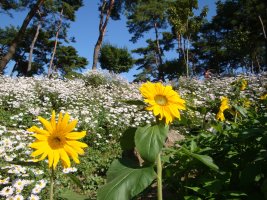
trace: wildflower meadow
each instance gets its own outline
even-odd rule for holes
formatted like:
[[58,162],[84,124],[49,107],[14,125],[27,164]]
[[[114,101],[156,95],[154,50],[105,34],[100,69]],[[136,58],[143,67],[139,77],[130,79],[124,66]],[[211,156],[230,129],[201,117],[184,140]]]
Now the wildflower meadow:
[[130,199],[143,200],[149,199],[168,200],[183,199],[187,200],[216,199],[267,199],[267,112],[266,108],[267,98],[267,75],[263,73],[259,75],[241,75],[233,77],[200,79],[180,77],[176,82],[158,83],[149,82],[131,83],[114,74],[98,71],[91,71],[77,78],[64,79],[56,78],[25,77],[13,78],[0,75],[0,199],[29,200],[47,199],[78,200],[92,199],[107,200],[126,200]]

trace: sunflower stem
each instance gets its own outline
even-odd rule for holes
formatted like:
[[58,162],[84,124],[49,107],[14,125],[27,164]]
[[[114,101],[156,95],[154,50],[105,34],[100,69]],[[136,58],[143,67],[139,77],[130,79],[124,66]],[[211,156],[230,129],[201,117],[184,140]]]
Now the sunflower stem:
[[158,185],[157,190],[157,198],[158,200],[162,200],[163,199],[162,196],[162,166],[161,159],[161,155],[159,152],[157,160],[157,187]]
[[53,189],[54,191],[54,180],[55,172],[52,166],[51,170],[50,183],[50,200],[53,200],[54,193]]

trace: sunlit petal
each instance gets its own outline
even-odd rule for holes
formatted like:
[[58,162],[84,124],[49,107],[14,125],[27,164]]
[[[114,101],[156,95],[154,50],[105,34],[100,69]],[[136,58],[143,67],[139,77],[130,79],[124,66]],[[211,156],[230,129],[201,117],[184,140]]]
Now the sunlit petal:
[[170,85],[165,86],[160,83],[155,83],[147,82],[143,84],[142,84],[140,88],[139,88],[141,93],[144,98],[144,102],[148,104],[147,110],[149,110],[153,111],[154,116],[158,117],[159,120],[164,120],[165,118],[165,123],[168,124],[170,123],[176,118],[180,119],[180,114],[179,110],[184,110],[186,109],[185,104],[185,102],[176,91],[174,91]]

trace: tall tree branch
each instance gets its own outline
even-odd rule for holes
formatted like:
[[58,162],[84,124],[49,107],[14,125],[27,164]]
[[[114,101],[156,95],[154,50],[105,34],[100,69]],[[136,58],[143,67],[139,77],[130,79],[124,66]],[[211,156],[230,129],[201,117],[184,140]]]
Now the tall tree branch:
[[3,72],[7,64],[11,59],[15,53],[16,49],[18,45],[21,41],[22,40],[27,28],[27,27],[31,20],[34,16],[39,8],[43,3],[46,0],[38,0],[34,6],[31,9],[24,20],[22,25],[19,31],[16,36],[11,43],[7,54],[0,60],[0,73],[4,73]]

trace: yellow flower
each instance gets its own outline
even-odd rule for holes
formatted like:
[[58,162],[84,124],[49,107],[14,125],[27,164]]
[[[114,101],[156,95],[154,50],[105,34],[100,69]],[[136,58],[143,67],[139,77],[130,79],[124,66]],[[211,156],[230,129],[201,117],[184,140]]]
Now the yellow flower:
[[223,113],[225,110],[230,108],[229,103],[229,99],[226,97],[222,97],[221,100],[221,105],[219,111],[216,116],[217,121],[218,120],[223,121],[225,120],[224,113]]
[[247,108],[251,107],[252,103],[252,102],[247,99],[243,102],[245,103],[242,105],[246,108]]
[[154,83],[149,82],[142,84],[140,88],[140,91],[142,95],[145,99],[144,101],[150,105],[145,109],[150,110],[152,110],[154,115],[161,117],[158,119],[162,120],[164,117],[165,119],[166,124],[168,124],[174,120],[174,118],[176,118],[180,119],[180,114],[179,110],[185,110],[185,100],[181,99],[180,95],[176,92],[173,90],[171,86],[165,86],[160,83]]
[[265,100],[267,97],[267,93],[261,96],[260,97],[261,100]]
[[69,123],[70,117],[67,112],[63,117],[61,111],[59,114],[58,122],[56,122],[55,116],[55,112],[53,110],[51,120],[49,121],[39,116],[38,118],[45,128],[43,129],[33,126],[27,130],[36,134],[32,135],[37,139],[28,146],[32,148],[37,150],[30,155],[33,157],[40,156],[39,161],[44,159],[48,156],[48,161],[49,167],[53,167],[55,169],[60,159],[61,159],[63,167],[67,168],[71,166],[69,156],[73,159],[75,163],[80,163],[78,156],[84,154],[83,148],[87,147],[87,144],[75,140],[83,138],[86,134],[86,131],[78,132],[72,132],[75,127],[77,123],[77,120],[74,120]]
[[216,119],[221,121],[225,121],[224,113],[220,110],[217,114],[216,117]]
[[242,91],[246,89],[248,84],[246,80],[244,79],[242,79],[241,82],[240,90]]

